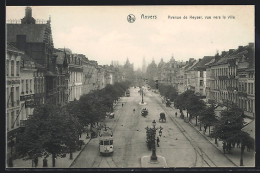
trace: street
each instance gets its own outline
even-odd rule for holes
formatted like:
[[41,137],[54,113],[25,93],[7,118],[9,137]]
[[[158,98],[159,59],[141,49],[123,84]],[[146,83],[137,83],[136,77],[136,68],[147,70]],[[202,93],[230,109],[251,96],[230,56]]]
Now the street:
[[[150,91],[145,91],[144,101],[147,105],[140,105],[141,97],[138,92],[139,88],[132,88],[130,90],[130,97],[122,97],[115,108],[115,118],[111,119],[107,118],[105,121],[107,126],[112,128],[114,133],[114,153],[110,156],[100,156],[98,148],[99,139],[97,138],[92,139],[86,146],[71,166],[71,168],[141,168],[141,157],[151,155],[152,152],[147,149],[146,142],[146,132],[145,127],[152,127],[152,121],[156,120],[156,127],[163,127],[162,134],[159,145],[156,149],[156,154],[165,157],[168,167],[234,167],[235,165],[229,160],[217,149],[208,141],[180,118],[175,116],[175,112],[178,111],[179,116],[179,110],[167,107],[163,104],[159,95]],[[166,115],[166,122],[159,122],[159,115],[163,111]],[[147,108],[149,112],[146,117],[141,116],[141,108]],[[124,104],[122,108],[122,103]]]

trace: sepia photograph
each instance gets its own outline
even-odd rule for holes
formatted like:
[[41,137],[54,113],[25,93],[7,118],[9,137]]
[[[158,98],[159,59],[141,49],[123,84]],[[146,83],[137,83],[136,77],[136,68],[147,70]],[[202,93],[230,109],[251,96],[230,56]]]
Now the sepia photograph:
[[6,128],[5,157],[6,169],[11,170],[15,168],[32,169],[63,168],[224,168],[232,168],[255,167],[255,24],[255,5],[178,5],[92,6],[82,5],[80,6],[6,6],[5,94],[5,122]]

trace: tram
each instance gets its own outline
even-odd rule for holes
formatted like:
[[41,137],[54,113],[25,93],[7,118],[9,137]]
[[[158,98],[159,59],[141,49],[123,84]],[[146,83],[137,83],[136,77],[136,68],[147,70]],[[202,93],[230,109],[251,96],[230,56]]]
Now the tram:
[[112,130],[108,127],[105,127],[101,129],[99,135],[99,151],[101,155],[104,155],[113,154],[113,134]]

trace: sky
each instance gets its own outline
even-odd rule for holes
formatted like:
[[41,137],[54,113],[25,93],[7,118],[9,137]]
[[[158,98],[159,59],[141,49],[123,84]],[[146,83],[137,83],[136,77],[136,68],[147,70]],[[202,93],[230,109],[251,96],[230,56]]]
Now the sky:
[[[255,9],[253,5],[219,5],[211,6],[207,5],[201,6],[173,6],[169,6],[32,6],[32,16],[36,19],[48,20],[51,16],[51,23],[54,46],[56,48],[68,48],[74,53],[83,54],[91,60],[95,60],[101,65],[111,64],[111,61],[118,61],[121,65],[125,64],[127,57],[131,63],[134,63],[135,70],[142,67],[143,59],[149,64],[153,60],[158,64],[162,58],[167,63],[173,56],[176,61],[186,61],[190,58],[198,59],[207,56],[214,56],[217,51],[221,51],[238,48],[239,45],[244,46],[251,42],[255,42],[254,23],[254,11]],[[6,6],[6,19],[22,19],[25,14],[25,6]],[[128,22],[127,16],[131,14],[135,16],[135,21],[132,23]],[[212,18],[206,19],[206,15]]]

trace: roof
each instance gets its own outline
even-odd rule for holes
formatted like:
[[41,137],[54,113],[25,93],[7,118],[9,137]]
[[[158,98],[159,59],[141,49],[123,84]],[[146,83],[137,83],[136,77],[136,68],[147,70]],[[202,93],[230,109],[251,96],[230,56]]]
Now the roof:
[[255,120],[252,121],[242,128],[241,130],[249,134],[250,136],[251,137],[255,139]]
[[192,65],[186,68],[187,71],[192,70],[195,65],[200,61],[196,60],[192,63]]
[[6,24],[7,26],[7,32],[6,30],[7,36],[7,41],[10,42],[16,42],[16,35],[26,35],[26,41],[29,42],[41,43],[44,42],[45,31],[48,26],[48,24]]
[[15,47],[13,44],[9,43],[7,43],[7,50],[16,51],[14,52],[24,53],[24,52]]
[[204,56],[197,64],[192,67],[195,68],[205,68],[206,66],[204,65],[210,62],[214,59],[214,56]]

